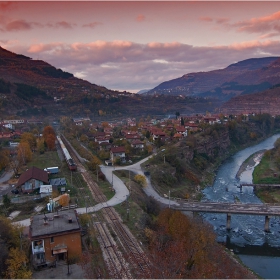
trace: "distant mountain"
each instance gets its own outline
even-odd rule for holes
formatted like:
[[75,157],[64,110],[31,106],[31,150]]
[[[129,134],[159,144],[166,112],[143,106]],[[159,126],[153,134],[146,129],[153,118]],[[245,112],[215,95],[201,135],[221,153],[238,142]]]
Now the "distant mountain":
[[8,51],[0,47],[0,119],[16,115],[20,117],[40,116],[51,116],[55,117],[64,116],[87,116],[93,119],[103,119],[121,118],[125,116],[142,116],[146,115],[155,116],[163,116],[173,114],[178,111],[183,114],[188,114],[203,113],[207,111],[211,112],[221,105],[220,101],[203,98],[176,97],[163,95],[157,97],[110,90],[104,87],[89,83],[89,82],[75,77],[70,73],[62,71],[41,60],[34,60],[26,56]]
[[152,89],[144,89],[139,91],[138,90],[137,94],[142,94],[146,93]]
[[14,53],[0,47],[0,105],[7,104],[5,107],[6,112],[11,114],[29,108],[37,108],[48,107],[49,111],[55,109],[53,105],[54,97],[57,100],[63,100],[64,103],[78,103],[87,98],[101,98],[115,95],[119,93],[101,86],[96,85],[84,80],[74,77],[73,74],[58,69],[44,61],[40,60],[35,60],[23,55]]
[[221,106],[220,112],[228,114],[237,114],[260,113],[268,113],[272,115],[280,115],[280,84],[278,84],[267,90],[261,92],[248,95],[241,95],[233,98],[228,101]]
[[146,94],[158,94],[181,95],[191,96],[210,97],[217,98],[222,101],[226,101],[235,96],[263,91],[280,82],[280,57],[265,57],[263,58],[253,58],[234,63],[223,69],[216,70],[205,72],[189,73],[179,78],[164,82],[148,92]]

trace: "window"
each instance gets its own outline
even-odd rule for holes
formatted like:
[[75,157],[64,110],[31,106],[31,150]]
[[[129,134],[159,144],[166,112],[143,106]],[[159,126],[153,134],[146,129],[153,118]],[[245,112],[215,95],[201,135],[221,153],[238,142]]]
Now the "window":
[[54,241],[54,237],[51,237],[50,239],[50,243],[53,243]]

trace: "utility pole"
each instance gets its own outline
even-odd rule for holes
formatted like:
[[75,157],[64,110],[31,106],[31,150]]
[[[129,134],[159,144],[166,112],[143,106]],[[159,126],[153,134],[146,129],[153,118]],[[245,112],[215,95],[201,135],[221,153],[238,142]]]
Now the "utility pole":
[[129,171],[129,193],[131,188],[130,175],[130,169]]
[[129,220],[129,210],[130,212],[129,208],[129,204],[128,200],[129,196],[128,194],[126,199],[127,211],[127,220]]
[[97,179],[97,183],[98,181],[98,165],[96,165],[96,171],[97,175],[96,173]]
[[169,209],[170,207],[170,188],[169,190]]

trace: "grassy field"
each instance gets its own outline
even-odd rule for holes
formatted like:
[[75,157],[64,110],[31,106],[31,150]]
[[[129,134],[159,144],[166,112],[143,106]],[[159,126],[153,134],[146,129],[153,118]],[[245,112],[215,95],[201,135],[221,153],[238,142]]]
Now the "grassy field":
[[[264,155],[261,160],[261,161],[255,168],[253,174],[253,183],[258,184],[280,184],[279,170],[275,164],[275,163],[274,159],[269,156]],[[278,188],[274,188],[270,187],[268,188],[260,187],[255,190],[256,195],[264,202],[269,203],[279,203],[280,201],[280,189]]]

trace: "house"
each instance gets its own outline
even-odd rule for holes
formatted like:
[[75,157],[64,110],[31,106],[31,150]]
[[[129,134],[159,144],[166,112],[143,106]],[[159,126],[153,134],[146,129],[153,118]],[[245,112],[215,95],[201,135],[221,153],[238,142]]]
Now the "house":
[[86,117],[87,118],[74,118],[72,119],[75,124],[75,125],[79,125],[79,126],[83,125],[84,122],[90,122],[91,120],[90,119]]
[[95,138],[95,142],[99,143],[97,144],[105,143],[109,143],[110,139],[110,137],[108,137],[104,136],[106,137],[100,136]]
[[53,265],[57,262],[80,257],[82,253],[81,230],[81,226],[75,210],[70,208],[69,210],[61,211],[57,213],[50,213],[34,216],[30,219],[29,234],[32,250],[32,263],[35,269],[36,268]]
[[164,132],[160,129],[152,129],[150,130],[153,140],[154,141],[156,141],[159,137],[161,140],[165,140],[166,135],[165,132]]
[[143,142],[139,140],[135,140],[131,142],[131,146],[134,148],[143,150],[144,148],[144,142]]
[[125,162],[125,147],[121,146],[122,147],[112,147],[110,151],[110,158],[113,163],[117,158],[120,158],[121,162]]
[[47,172],[43,170],[33,166],[23,173],[20,176],[17,184],[17,188],[21,188],[22,192],[25,193],[29,193],[35,190],[35,189],[39,189],[41,185],[48,184],[49,184],[48,174]]
[[112,144],[107,142],[101,142],[99,145],[99,150],[103,150],[108,151],[111,149]]
[[182,138],[184,136],[180,133],[175,133],[173,137],[173,139],[177,139],[178,140]]
[[131,143],[132,141],[136,140],[140,140],[140,135],[138,134],[127,134],[125,137],[127,141]]

